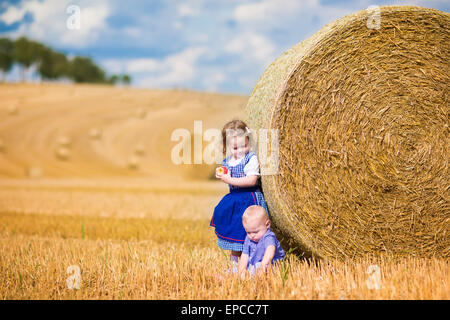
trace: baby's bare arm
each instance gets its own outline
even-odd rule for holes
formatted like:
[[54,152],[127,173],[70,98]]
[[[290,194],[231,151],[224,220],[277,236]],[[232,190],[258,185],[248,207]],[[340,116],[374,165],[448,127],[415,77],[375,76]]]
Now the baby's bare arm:
[[265,271],[267,270],[267,266],[271,264],[271,262],[274,257],[276,249],[274,245],[270,245],[266,248],[261,264],[262,270]]
[[243,253],[240,258],[238,264],[238,273],[242,278],[244,275],[248,265],[249,257],[248,255]]

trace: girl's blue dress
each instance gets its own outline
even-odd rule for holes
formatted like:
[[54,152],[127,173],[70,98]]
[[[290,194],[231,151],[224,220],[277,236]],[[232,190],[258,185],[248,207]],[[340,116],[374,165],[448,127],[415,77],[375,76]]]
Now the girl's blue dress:
[[[268,214],[268,209],[259,185],[259,178],[258,183],[253,187],[247,188],[243,188],[229,185],[230,192],[222,198],[218,205],[214,208],[214,213],[211,219],[210,226],[215,227],[215,232],[218,238],[218,243],[219,247],[225,250],[242,251],[246,233],[242,223],[242,216],[247,207],[254,205],[259,205],[265,208]],[[222,166],[227,167],[230,172],[231,177],[238,178],[245,176],[244,167],[255,153],[249,151],[236,166],[229,166],[230,156],[222,161]]]

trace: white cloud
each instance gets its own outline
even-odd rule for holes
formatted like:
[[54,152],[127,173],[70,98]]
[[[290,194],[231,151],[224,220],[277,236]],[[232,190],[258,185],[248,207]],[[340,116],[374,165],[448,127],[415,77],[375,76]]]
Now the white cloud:
[[157,59],[147,58],[142,58],[138,59],[134,59],[130,60],[126,66],[126,71],[130,73],[149,72],[153,72],[160,69],[161,66],[159,61]]
[[110,13],[110,9],[106,2],[97,1],[96,3],[88,6],[81,6],[81,29],[71,30],[66,29],[61,35],[61,41],[66,44],[77,46],[84,46],[85,44],[92,43],[100,37],[100,33],[106,28],[106,20]]
[[198,15],[199,12],[191,6],[185,3],[181,4],[180,4],[177,9],[178,15],[182,17],[187,17],[194,16]]
[[175,21],[173,24],[173,28],[177,30],[182,30],[183,26],[183,24],[179,21]]
[[210,39],[208,35],[204,33],[197,33],[199,34],[194,34],[190,35],[190,38],[189,38],[192,43],[207,43],[209,40]]
[[302,1],[292,0],[264,0],[264,1],[241,4],[234,9],[234,17],[237,21],[242,22],[260,21],[265,22],[278,19],[281,16],[291,14],[303,7],[310,7],[318,5],[318,0],[306,0]]
[[150,58],[139,58],[135,59],[106,59],[102,61],[102,65],[110,72],[115,73],[134,73],[153,72],[159,70],[161,62],[156,59]]
[[159,74],[150,76],[145,78],[140,82],[144,85],[155,86],[164,86],[162,87],[177,85],[184,85],[187,81],[195,79],[197,60],[209,50],[205,47],[195,47],[193,48],[188,48],[179,53],[166,57],[158,66],[159,70]]
[[258,62],[266,64],[269,61],[273,60],[275,52],[276,52],[275,47],[269,39],[262,35],[252,32],[247,32],[238,35],[228,43],[225,47],[225,51],[231,53],[238,54],[245,58],[249,60],[257,60]]
[[218,91],[220,83],[221,84],[223,83],[228,79],[222,70],[213,71],[213,70],[208,72],[205,74],[205,78],[202,81],[203,87],[208,91],[214,91],[212,92]]
[[391,4],[396,5],[414,5],[431,8],[440,6],[444,6],[449,4],[448,0],[398,0],[396,1]]
[[255,80],[255,76],[253,75],[243,75],[237,78],[238,82],[242,87],[252,88],[251,87],[256,84]]
[[22,20],[26,12],[25,8],[20,8],[12,6],[11,5],[8,9],[6,4],[5,2],[2,6],[6,8],[7,8],[0,16],[0,21],[2,21],[8,25],[10,25],[14,23],[15,22]]
[[[132,83],[141,87],[162,87],[166,88],[176,86],[184,86],[195,79],[198,74],[199,67],[198,63],[200,58],[208,55],[211,51],[206,47],[201,46],[197,47],[189,47],[178,53],[160,59],[150,58],[126,59],[107,59],[101,63],[110,71],[114,73],[127,73],[132,74],[135,81]],[[216,84],[222,80],[216,77],[214,80]]]
[[20,7],[12,5],[8,6],[3,14],[0,15],[0,21],[10,24],[21,20],[27,12],[33,15],[32,23],[22,23],[18,29],[14,31],[4,34],[14,38],[25,35],[31,38],[48,43],[64,44],[75,47],[82,47],[88,44],[95,42],[99,37],[100,32],[106,28],[106,20],[111,11],[106,0],[101,0],[94,2],[85,0],[76,2],[81,11],[81,25],[80,29],[72,29],[67,28],[67,20],[71,15],[66,13],[67,6],[71,5],[71,0],[46,0],[42,1],[34,0],[29,0],[20,4]]
[[142,28],[136,27],[124,27],[123,29],[122,27],[122,32],[128,37],[134,38],[138,38],[143,36]]

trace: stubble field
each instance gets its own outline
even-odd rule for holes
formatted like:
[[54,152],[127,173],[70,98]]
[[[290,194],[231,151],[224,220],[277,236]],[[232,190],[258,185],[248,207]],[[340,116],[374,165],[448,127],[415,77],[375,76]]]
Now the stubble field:
[[227,186],[210,179],[214,166],[200,165],[174,165],[171,161],[171,150],[176,143],[171,140],[171,133],[178,128],[185,128],[192,132],[194,120],[202,120],[203,129],[220,128],[228,119],[242,118],[247,97],[184,91],[144,90],[103,86],[29,85],[1,84],[0,89],[0,294],[0,299],[449,299],[450,266],[447,260],[381,256],[359,260],[311,262],[291,254],[273,272],[242,280],[223,272],[229,266],[228,254],[217,247],[216,238],[208,223],[214,207],[227,191]]

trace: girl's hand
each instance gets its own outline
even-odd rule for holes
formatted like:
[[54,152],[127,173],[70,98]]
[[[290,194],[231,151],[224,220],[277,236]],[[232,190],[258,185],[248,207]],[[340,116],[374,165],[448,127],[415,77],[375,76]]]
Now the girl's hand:
[[228,183],[228,182],[231,177],[230,172],[228,169],[226,174],[222,172],[224,171],[218,170],[222,168],[220,167],[218,168],[217,168],[215,172],[215,176],[216,178],[221,180],[226,183]]
[[228,172],[225,174],[220,175],[219,179],[221,179],[224,183],[229,184],[230,184],[230,182],[232,178],[230,174],[230,172]]
[[221,179],[221,178],[223,175],[223,173],[220,173],[220,167],[219,167],[217,168],[216,168],[215,172],[215,176],[217,179]]

